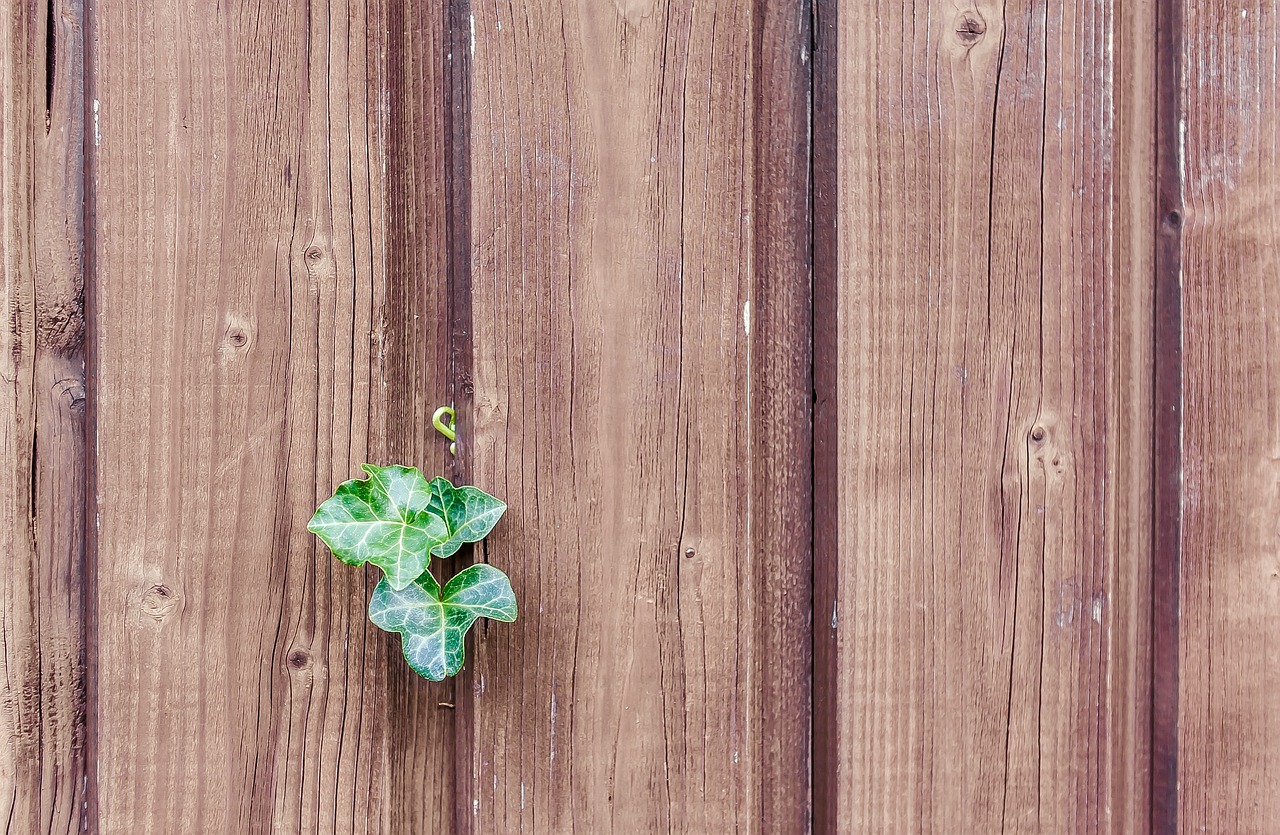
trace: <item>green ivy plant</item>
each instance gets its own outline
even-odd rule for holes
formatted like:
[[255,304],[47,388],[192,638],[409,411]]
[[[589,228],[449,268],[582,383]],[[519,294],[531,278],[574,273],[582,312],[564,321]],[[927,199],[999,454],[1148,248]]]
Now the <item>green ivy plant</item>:
[[511,623],[517,618],[517,603],[508,577],[489,564],[477,564],[464,569],[441,587],[429,570],[430,557],[447,558],[456,554],[463,544],[484,540],[507,508],[502,501],[472,486],[457,487],[440,476],[428,482],[417,468],[398,466],[382,467],[366,464],[361,466],[369,478],[346,481],[317,509],[308,526],[342,562],[352,565],[375,564],[383,573],[369,604],[369,619],[384,631],[400,633],[404,657],[415,672],[433,682],[458,673],[463,665],[466,633],[479,617]]

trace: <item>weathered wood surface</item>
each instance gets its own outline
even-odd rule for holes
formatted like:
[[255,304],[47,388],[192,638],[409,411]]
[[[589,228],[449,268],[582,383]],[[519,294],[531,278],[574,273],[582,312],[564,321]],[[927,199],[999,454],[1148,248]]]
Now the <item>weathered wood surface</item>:
[[[389,279],[388,235],[401,247],[430,251],[434,232],[419,214],[432,192],[388,194],[387,54],[417,55],[398,71],[421,73],[439,23],[427,16],[389,43],[383,3],[136,2],[102,0],[90,16],[92,335],[97,448],[96,799],[90,811],[101,832],[373,832],[418,830],[441,800],[435,737],[448,734],[430,694],[406,679],[391,640],[368,623],[364,610],[375,576],[336,563],[304,528],[313,507],[366,459],[427,453],[421,416],[440,394],[429,284],[438,266],[399,256],[393,268],[425,272],[417,286]],[[396,119],[400,164],[408,177],[433,177],[439,151],[409,152],[413,116]]]
[[[377,464],[414,463],[427,472],[443,473],[455,463],[447,453],[448,445],[430,424],[434,408],[451,402],[454,395],[450,373],[451,315],[449,280],[450,202],[446,172],[451,152],[447,114],[453,106],[445,60],[449,50],[444,3],[414,0],[387,4],[388,45],[385,84],[389,102],[388,165],[384,186],[389,191],[388,272],[385,296],[380,304],[381,324],[375,324],[381,368],[380,384],[371,395],[372,408],[386,410],[371,422],[369,459]],[[452,831],[458,696],[453,682],[434,684],[418,679],[401,660],[398,637],[393,639],[387,675],[390,686],[386,728],[371,728],[373,734],[384,735],[389,757],[390,804],[388,832],[445,835]]]
[[1275,790],[1280,769],[1280,579],[1280,66],[1277,62],[1280,23],[1274,3],[1247,3],[1220,10],[1189,2],[1182,4],[1180,114],[1176,137],[1181,179],[1182,461],[1178,785],[1178,832],[1280,832],[1280,797]]
[[1143,306],[1150,258],[1142,249],[1150,183],[1131,173],[1150,163],[1150,111],[1128,97],[1150,94],[1150,50],[1119,53],[1151,24],[1150,8],[1088,3],[957,6],[887,3],[839,9],[837,86],[838,268],[832,302],[838,348],[833,397],[839,429],[836,459],[817,487],[839,491],[836,608],[817,621],[837,631],[836,726],[816,729],[817,740],[837,739],[836,832],[1134,832],[1143,827],[1146,702],[1144,558],[1147,482],[1143,451],[1149,444],[1149,387],[1142,379],[1151,315]]
[[[507,7],[446,1],[0,0],[0,634],[0,816],[7,832],[806,832],[894,832],[1270,832],[1280,829],[1273,777],[1279,770],[1280,527],[1278,97],[1276,9],[1256,3],[1224,13],[1188,3],[953,4],[533,2]],[[336,564],[304,529],[312,508],[363,461],[407,461],[469,479],[509,499],[509,518],[476,554],[511,573],[522,608],[518,624],[478,628],[464,676],[444,685],[416,680],[363,612],[375,576]],[[461,406],[460,457],[429,428],[435,406]]]
[[0,812],[6,834],[81,832],[86,779],[83,590],[85,460],[84,455],[85,390],[81,196],[83,145],[82,5],[68,0],[0,4],[0,134],[0,306],[5,314],[0,332],[0,600]]
[[[480,630],[472,665],[474,728],[465,764],[469,832],[662,832],[763,831],[802,831],[806,800],[808,603],[807,454],[807,284],[803,242],[756,238],[752,220],[764,211],[771,235],[805,235],[795,213],[806,187],[785,154],[805,151],[795,112],[803,106],[803,84],[788,76],[804,58],[802,10],[782,4],[758,21],[750,5],[734,2],[651,4],[540,0],[515,6],[475,5],[471,79],[472,304],[475,368],[473,478],[511,503],[507,518],[479,556],[510,572],[521,607],[519,623]],[[752,331],[764,318],[773,342],[763,348]],[[760,373],[776,367],[773,392]],[[771,205],[762,195],[776,185],[782,191]],[[759,157],[758,140],[778,144]],[[758,92],[779,100],[761,108]]]

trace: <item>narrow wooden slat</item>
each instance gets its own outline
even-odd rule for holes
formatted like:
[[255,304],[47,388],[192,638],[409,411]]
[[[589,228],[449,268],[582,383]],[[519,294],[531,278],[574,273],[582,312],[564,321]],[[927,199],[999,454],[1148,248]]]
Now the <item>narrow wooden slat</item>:
[[[755,213],[767,204],[769,233],[806,236],[793,203],[804,191],[786,154],[802,148],[791,100],[761,109],[754,92],[794,96],[802,80],[789,77],[804,45],[796,35],[756,27],[804,26],[798,10],[783,5],[760,18],[743,3],[578,3],[542,0],[518,5],[473,3],[471,161],[475,386],[474,481],[509,501],[508,516],[478,556],[511,573],[521,612],[518,623],[482,626],[471,651],[474,721],[464,815],[469,832],[761,832],[766,796],[778,831],[794,831],[808,783],[803,772],[764,788],[801,745],[808,692],[800,659],[767,656],[808,642],[808,618],[782,616],[803,606],[808,546],[804,532],[808,463],[790,458],[806,444],[808,322],[802,308],[809,278],[790,260],[805,249],[802,240],[756,240]],[[765,395],[756,335],[762,316],[772,335],[779,388]],[[779,519],[801,525],[789,551],[764,550],[783,539]],[[755,142],[767,139],[784,146],[761,157]],[[782,402],[797,403],[786,415],[763,414]],[[778,203],[760,196],[780,177]],[[765,482],[796,494],[764,496]],[[783,468],[766,475],[765,459]]]
[[812,832],[837,833],[839,809],[839,767],[838,634],[835,620],[839,580],[840,507],[839,492],[839,377],[838,292],[840,277],[839,90],[840,60],[838,48],[839,0],[813,0],[812,155],[813,184],[812,226],[813,242],[812,278],[813,434],[813,507],[812,790]]
[[407,285],[387,283],[385,10],[379,0],[326,3],[103,0],[94,4],[89,22],[93,208],[93,393],[96,407],[97,821],[103,833],[292,831],[386,832],[392,791],[404,795],[403,779],[389,780],[386,664],[392,643],[364,617],[375,575],[337,564],[304,528],[313,507],[373,452],[406,452],[378,435],[385,420],[421,412],[416,391],[387,393],[388,383],[404,383],[411,349],[388,341],[412,337],[404,310],[388,313]]
[[1110,680],[1102,710],[1104,719],[1106,784],[1099,789],[1110,801],[1109,827],[1104,821],[1097,831],[1120,835],[1151,832],[1152,697],[1157,643],[1153,643],[1153,497],[1156,492],[1152,442],[1155,398],[1153,373],[1155,240],[1155,181],[1158,176],[1156,133],[1158,59],[1152,33],[1156,28],[1157,6],[1155,0],[1117,4],[1114,17],[1116,51],[1112,68],[1115,134],[1113,231],[1110,240],[1115,286],[1114,364],[1108,377],[1108,395],[1115,405],[1114,443],[1107,444],[1110,528],[1112,555],[1109,566],[1113,603],[1109,637]]
[[1180,252],[1182,389],[1180,639],[1177,785],[1179,832],[1280,832],[1280,798],[1274,790],[1280,769],[1280,661],[1275,650],[1280,637],[1280,114],[1280,11],[1274,3],[1248,2],[1218,10],[1194,3],[1181,4],[1180,110],[1176,136],[1183,218],[1166,217],[1166,223],[1182,227]]
[[1180,133],[1181,87],[1181,0],[1159,3],[1153,29],[1156,60],[1155,115],[1153,134],[1156,140],[1154,202],[1150,225],[1155,229],[1153,299],[1153,421],[1152,642],[1151,823],[1153,835],[1173,835],[1177,832],[1179,704],[1181,518],[1183,509],[1182,430],[1182,378],[1181,241]]
[[808,833],[812,811],[811,774],[813,623],[813,388],[810,90],[812,78],[810,8],[804,1],[756,4],[754,85],[755,105],[753,264],[752,296],[749,301],[750,335],[749,374],[751,491],[748,524],[759,610],[754,660],[760,683],[759,710],[764,723],[758,763],[762,833]]
[[83,122],[82,8],[78,2],[51,0],[35,3],[5,3],[0,10],[0,95],[4,104],[0,129],[0,207],[5,221],[0,236],[0,290],[5,324],[0,341],[0,462],[5,477],[0,492],[0,631],[3,635],[0,687],[0,813],[5,833],[66,833],[81,832],[86,773],[84,743],[85,696],[83,599],[84,509],[84,352],[82,196]]
[[[1116,72],[1150,74],[1149,53],[1116,54],[1135,39],[1110,4],[882,4],[839,10],[837,399],[839,516],[837,626],[838,832],[1120,832],[1141,817],[1146,794],[1119,770],[1138,765],[1145,743],[1143,692],[1149,657],[1143,644],[1146,562],[1141,548],[1151,521],[1141,502],[1149,490],[1141,445],[1149,444],[1149,389],[1133,385],[1150,332],[1141,256],[1123,232],[1139,218],[1151,186],[1128,171],[1149,164],[1150,109],[1118,102]],[[1125,84],[1126,97],[1149,88]]]
[[[451,339],[447,213],[449,202],[446,162],[449,151],[446,124],[448,76],[444,67],[448,52],[444,3],[415,0],[388,4],[387,88],[389,115],[387,188],[390,196],[387,295],[383,303],[378,350],[382,360],[381,382],[371,399],[378,416],[371,425],[370,458],[380,464],[399,463],[421,467],[428,475],[443,474],[455,465],[446,440],[431,425],[433,410],[452,401],[449,348]],[[390,832],[448,834],[453,822],[454,741],[458,699],[453,682],[434,684],[418,678],[400,659],[399,636],[391,638],[390,693],[386,734],[390,772]]]

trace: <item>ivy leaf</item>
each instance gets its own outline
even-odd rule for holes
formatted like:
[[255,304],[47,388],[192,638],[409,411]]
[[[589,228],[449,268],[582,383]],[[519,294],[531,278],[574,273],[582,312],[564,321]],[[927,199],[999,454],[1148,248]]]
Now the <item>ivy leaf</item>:
[[442,558],[449,557],[456,553],[463,543],[480,541],[488,535],[506,510],[506,504],[481,490],[472,486],[455,487],[446,479],[437,476],[430,484],[430,500],[427,509],[444,519],[448,528],[448,538],[432,549],[432,553]]
[[361,466],[370,478],[350,480],[341,484],[333,496],[320,505],[308,525],[308,530],[320,537],[340,561],[353,565],[371,563],[380,567],[392,589],[404,589],[426,570],[432,548],[449,538],[449,531],[442,517],[428,509],[431,487],[418,469],[399,466],[379,467],[365,464]]
[[466,632],[479,617],[512,623],[517,617],[517,605],[508,577],[497,568],[481,563],[466,568],[449,581],[442,590],[431,573],[425,573],[403,589],[395,590],[385,578],[375,588],[369,607],[369,619],[382,630],[401,633],[403,654],[414,671],[428,680],[437,681],[456,674],[463,667]]

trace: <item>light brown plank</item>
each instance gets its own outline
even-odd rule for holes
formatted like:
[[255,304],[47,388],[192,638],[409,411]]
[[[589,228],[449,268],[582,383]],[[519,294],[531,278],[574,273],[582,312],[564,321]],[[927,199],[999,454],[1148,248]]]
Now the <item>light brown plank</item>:
[[5,325],[0,341],[0,460],[5,479],[0,491],[0,626],[4,648],[0,671],[0,817],[6,833],[81,832],[85,783],[84,715],[85,701],[83,603],[84,503],[84,355],[82,196],[83,118],[81,4],[57,1],[0,5],[0,208],[5,222],[0,237],[0,289]]
[[97,814],[102,833],[244,832],[248,831],[381,832],[390,827],[389,797],[404,790],[389,779],[387,672],[391,642],[364,617],[374,576],[337,564],[304,529],[313,507],[372,452],[404,453],[384,436],[384,422],[412,411],[386,385],[404,378],[406,323],[387,309],[405,290],[387,285],[385,9],[378,0],[328,3],[103,0],[93,6],[90,36],[95,367],[97,471]]
[[1150,324],[1140,241],[1126,235],[1142,217],[1150,186],[1131,171],[1149,163],[1150,111],[1131,99],[1146,90],[1141,82],[1115,86],[1119,71],[1149,75],[1149,57],[1125,26],[1145,24],[1146,6],[1118,19],[1113,4],[880,4],[839,8],[837,393],[839,530],[836,611],[819,613],[837,628],[837,832],[1127,832],[1142,819],[1145,792],[1133,770],[1143,757],[1147,653],[1142,646],[1149,514],[1142,513],[1150,388],[1138,383]]
[[[474,481],[508,500],[511,510],[479,557],[511,573],[521,612],[519,622],[479,628],[470,661],[475,724],[469,747],[467,828],[474,832],[669,832],[760,831],[770,751],[808,743],[770,739],[796,730],[789,719],[771,726],[771,717],[807,711],[807,681],[763,688],[773,662],[765,648],[808,642],[807,619],[775,624],[765,608],[792,609],[807,592],[784,581],[808,559],[803,532],[791,551],[767,551],[759,545],[779,539],[775,522],[799,512],[753,489],[754,456],[771,422],[753,423],[753,403],[778,403],[804,374],[779,367],[781,392],[758,392],[752,328],[765,280],[807,284],[806,270],[782,268],[783,241],[757,272],[752,213],[758,204],[757,124],[754,66],[760,42],[753,9],[744,3],[605,3],[541,0],[523,4],[475,3],[471,139],[475,392]],[[793,296],[780,289],[769,319],[775,338],[803,356],[808,349],[807,323],[793,317]],[[768,790],[780,831],[791,831],[808,784],[803,772]],[[807,429],[773,439],[767,460],[780,461]],[[804,425],[809,394],[806,382],[789,417]],[[800,16],[779,11],[768,17],[800,27]],[[768,623],[794,636],[760,636]]]
[[1280,24],[1274,3],[1245,3],[1218,10],[1185,2],[1182,20],[1181,120],[1177,137],[1184,210],[1181,252],[1183,392],[1182,465],[1180,728],[1178,752],[1179,832],[1280,832],[1280,799],[1274,790],[1280,767],[1280,661],[1275,650],[1280,637],[1280,79],[1276,53]]

